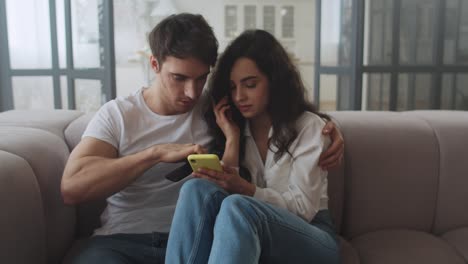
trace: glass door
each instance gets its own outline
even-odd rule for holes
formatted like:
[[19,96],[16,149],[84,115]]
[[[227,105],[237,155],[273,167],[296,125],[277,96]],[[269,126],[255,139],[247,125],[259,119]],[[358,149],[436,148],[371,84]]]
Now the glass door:
[[102,104],[115,97],[115,73],[113,31],[113,2],[109,0],[8,0],[0,2],[0,43],[2,47],[0,54],[1,65],[0,74],[0,90],[2,99],[0,105],[0,110],[17,109],[76,109],[86,112],[96,111]]

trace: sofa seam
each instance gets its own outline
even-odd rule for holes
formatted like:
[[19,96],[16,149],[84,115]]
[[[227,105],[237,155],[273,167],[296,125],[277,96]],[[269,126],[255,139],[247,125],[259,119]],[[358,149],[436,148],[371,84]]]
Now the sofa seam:
[[437,213],[439,206],[439,202],[438,204],[440,191],[441,171],[441,164],[440,143],[440,138],[437,133],[435,129],[427,119],[421,116],[418,116],[418,120],[419,119],[428,125],[431,129],[431,131],[433,135],[436,140],[437,158],[438,161],[437,166],[438,166],[437,171],[437,182],[436,186],[437,186],[436,192],[434,213],[432,221],[430,230],[433,235],[436,235],[435,230],[436,221],[437,217]]

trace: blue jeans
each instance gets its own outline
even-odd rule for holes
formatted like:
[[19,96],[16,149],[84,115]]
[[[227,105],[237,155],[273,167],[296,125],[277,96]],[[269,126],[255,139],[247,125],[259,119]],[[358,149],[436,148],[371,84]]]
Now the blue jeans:
[[[205,180],[194,179],[185,183],[181,190],[170,232],[166,256],[166,263],[215,263],[232,264],[265,263],[304,263],[339,264],[339,250],[334,232],[330,227],[331,221],[321,221],[314,219],[317,224],[307,222],[286,210],[268,204],[248,196],[238,195],[230,195],[225,191],[215,184]],[[328,209],[317,215],[326,216]]]
[[168,234],[163,233],[152,233],[148,234],[130,234],[100,235],[91,237],[85,247],[72,262],[74,264],[92,264],[97,263],[102,264],[113,263],[117,264],[132,263],[142,263],[163,264],[164,262]]

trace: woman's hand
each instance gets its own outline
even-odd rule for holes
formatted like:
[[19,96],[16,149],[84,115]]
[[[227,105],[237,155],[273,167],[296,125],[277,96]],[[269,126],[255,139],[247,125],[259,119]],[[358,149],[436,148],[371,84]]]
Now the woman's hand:
[[227,140],[238,139],[240,135],[240,130],[239,128],[232,119],[231,108],[227,97],[223,97],[215,106],[213,102],[213,109],[216,119],[217,124],[223,132]]
[[223,166],[223,172],[207,169],[200,169],[196,172],[193,173],[194,177],[206,179],[213,182],[217,184],[228,192],[232,194],[234,193],[252,196],[254,195],[256,188],[254,184],[250,183],[241,177],[240,177],[238,173],[234,168]]

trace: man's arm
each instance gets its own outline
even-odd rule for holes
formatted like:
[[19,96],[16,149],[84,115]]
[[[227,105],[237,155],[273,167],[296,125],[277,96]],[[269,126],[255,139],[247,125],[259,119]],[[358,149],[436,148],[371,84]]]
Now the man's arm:
[[192,144],[166,144],[156,145],[137,153],[119,158],[117,149],[108,143],[91,137],[85,137],[75,148],[72,152],[66,165],[62,179],[61,186],[61,191],[65,204],[76,204],[94,199],[107,197],[123,189],[141,175],[148,169],[159,162],[175,162],[183,159],[190,154],[207,152],[203,148],[198,145]]

